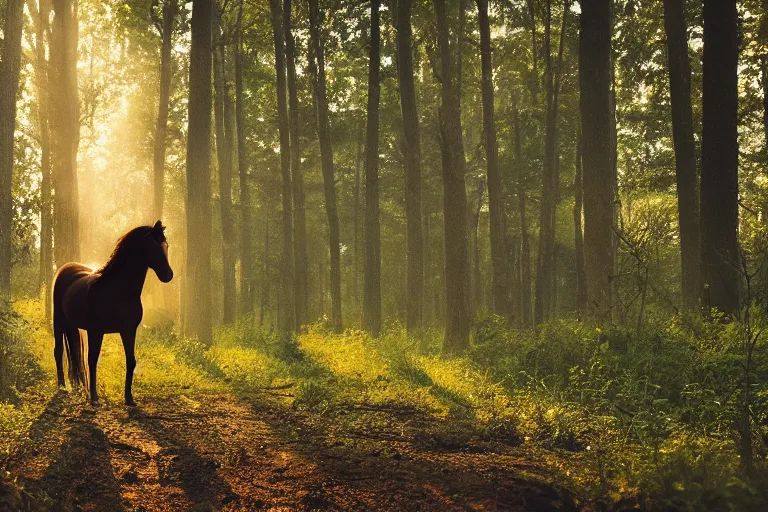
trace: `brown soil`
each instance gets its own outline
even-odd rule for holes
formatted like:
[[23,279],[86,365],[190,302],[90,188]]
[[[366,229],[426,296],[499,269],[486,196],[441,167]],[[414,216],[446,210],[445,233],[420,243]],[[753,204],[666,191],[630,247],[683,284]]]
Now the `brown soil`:
[[320,416],[298,412],[264,394],[238,397],[228,394],[217,394],[145,398],[136,409],[109,402],[97,410],[80,403],[82,399],[61,393],[46,402],[43,411],[32,426],[29,440],[8,460],[8,468],[42,509],[70,511],[287,510],[460,510],[569,511],[578,509],[567,491],[549,483],[554,477],[522,449],[463,439],[454,443],[425,433],[439,427],[439,419],[422,417],[413,411],[375,408],[347,412],[356,419],[333,427]]

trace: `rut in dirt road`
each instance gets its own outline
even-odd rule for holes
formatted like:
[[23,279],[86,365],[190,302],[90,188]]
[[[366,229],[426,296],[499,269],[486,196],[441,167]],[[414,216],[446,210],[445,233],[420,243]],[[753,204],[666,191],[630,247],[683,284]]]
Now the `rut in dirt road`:
[[40,497],[43,509],[71,511],[80,510],[247,510],[276,508],[283,510],[464,510],[568,511],[577,509],[568,493],[524,474],[525,459],[498,453],[469,453],[420,447],[414,440],[393,435],[325,431],[310,419],[271,402],[244,402],[226,394],[147,399],[136,409],[110,403],[97,410],[73,403],[75,398],[61,393],[49,401],[29,434],[34,441],[16,452],[9,467],[33,496]]

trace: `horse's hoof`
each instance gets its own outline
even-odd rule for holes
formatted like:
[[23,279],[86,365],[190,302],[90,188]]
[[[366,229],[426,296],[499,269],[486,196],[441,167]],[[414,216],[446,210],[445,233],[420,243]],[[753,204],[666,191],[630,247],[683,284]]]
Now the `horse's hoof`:
[[68,391],[65,385],[63,384],[59,384],[57,388],[57,393],[60,394],[64,394],[68,393]]
[[132,399],[126,399],[125,402],[126,406],[131,407],[136,407],[136,404],[134,400]]
[[92,400],[91,402],[91,406],[94,407],[100,407],[101,405],[99,401],[97,400]]

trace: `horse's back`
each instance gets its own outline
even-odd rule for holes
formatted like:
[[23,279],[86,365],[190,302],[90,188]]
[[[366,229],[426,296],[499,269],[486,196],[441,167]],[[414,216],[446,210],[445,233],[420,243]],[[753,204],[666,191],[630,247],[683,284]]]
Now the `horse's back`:
[[87,266],[77,263],[68,263],[59,268],[54,279],[54,283],[53,294],[54,304],[61,301],[69,288],[76,282],[93,274],[93,270]]

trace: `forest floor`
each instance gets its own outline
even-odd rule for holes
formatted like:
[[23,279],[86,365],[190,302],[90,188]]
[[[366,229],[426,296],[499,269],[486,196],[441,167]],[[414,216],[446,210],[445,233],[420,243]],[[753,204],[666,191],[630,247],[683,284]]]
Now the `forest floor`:
[[[578,510],[579,499],[566,489],[565,481],[543,452],[530,446],[488,440],[428,411],[397,401],[377,401],[373,397],[336,401],[332,409],[296,407],[295,396],[308,391],[295,382],[269,380],[270,385],[244,386],[226,370],[243,362],[243,350],[221,369],[204,371],[168,350],[161,342],[140,344],[134,394],[139,406],[130,408],[122,405],[122,348],[118,340],[107,338],[99,370],[103,406],[92,408],[81,391],[57,391],[53,385],[51,345],[42,326],[37,327],[29,346],[45,377],[19,395],[28,419],[18,440],[9,446],[7,455],[0,455],[0,468],[9,471],[26,498],[25,508],[68,511],[109,510],[399,510],[466,510],[563,511]],[[24,500],[5,505],[0,491],[0,509],[18,507]]]
[[[413,433],[386,434],[365,430],[329,433],[313,426],[312,418],[299,416],[267,400],[242,401],[227,393],[155,398],[145,397],[141,406],[132,409],[112,402],[96,410],[63,392],[49,399],[30,430],[30,441],[12,457],[7,469],[18,476],[26,491],[51,510],[236,510],[249,509],[298,510],[332,509],[427,510],[488,510],[563,511],[576,509],[569,494],[545,482],[548,476],[525,453],[511,449],[475,445],[426,449]],[[409,412],[387,411],[394,421],[409,422]]]

